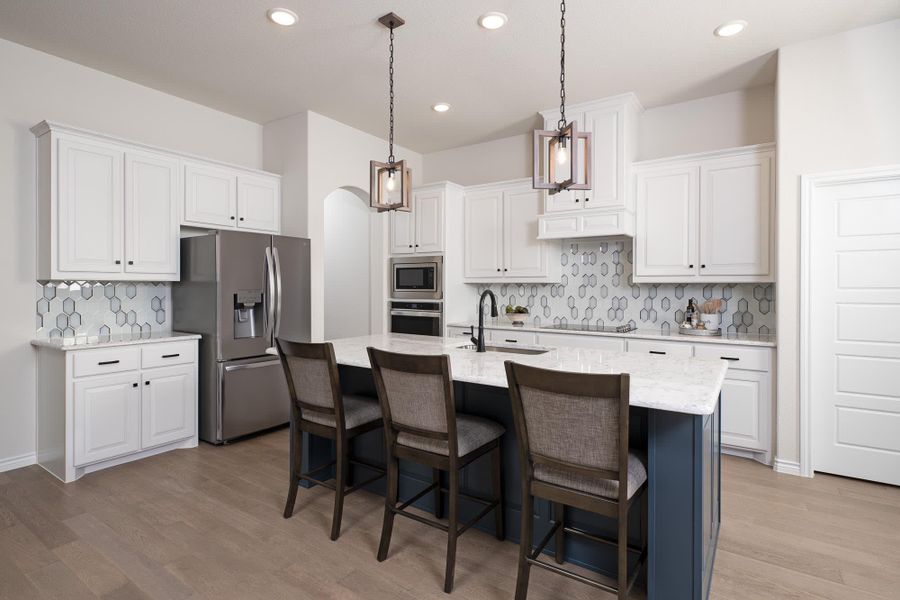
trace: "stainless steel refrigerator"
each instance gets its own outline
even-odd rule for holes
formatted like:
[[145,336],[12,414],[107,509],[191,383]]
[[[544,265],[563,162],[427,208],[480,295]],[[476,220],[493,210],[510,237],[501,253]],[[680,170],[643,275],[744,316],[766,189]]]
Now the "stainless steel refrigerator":
[[181,281],[172,286],[173,329],[200,334],[199,437],[205,441],[217,444],[289,422],[290,406],[286,382],[278,358],[273,353],[274,337],[298,341],[310,341],[310,248],[308,239],[243,232],[219,231],[181,239]]

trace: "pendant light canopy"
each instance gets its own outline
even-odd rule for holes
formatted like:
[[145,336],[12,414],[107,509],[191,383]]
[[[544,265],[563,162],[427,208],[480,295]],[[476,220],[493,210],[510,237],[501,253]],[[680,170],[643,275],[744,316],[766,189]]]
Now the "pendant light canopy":
[[392,210],[411,211],[411,171],[404,160],[396,161],[393,153],[394,137],[394,30],[403,25],[405,21],[392,12],[380,18],[379,22],[390,30],[389,64],[389,154],[387,162],[370,161],[370,206],[376,209],[380,212]]
[[547,189],[551,195],[564,190],[590,190],[592,186],[591,133],[579,131],[575,121],[567,123],[565,111],[566,94],[565,87],[565,22],[566,2],[562,0],[560,6],[561,13],[560,26],[560,117],[555,130],[534,130],[534,156],[533,189]]

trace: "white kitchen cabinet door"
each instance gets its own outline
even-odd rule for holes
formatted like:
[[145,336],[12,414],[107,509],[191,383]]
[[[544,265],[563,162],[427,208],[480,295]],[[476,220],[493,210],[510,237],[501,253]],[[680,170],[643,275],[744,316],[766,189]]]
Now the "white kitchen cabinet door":
[[58,251],[58,271],[65,272],[121,273],[123,256],[123,167],[124,151],[118,146],[71,137],[60,137],[58,141],[58,217],[57,221]]
[[700,275],[751,276],[764,276],[770,274],[770,266],[771,172],[771,153],[759,153],[750,155],[712,160],[701,165],[700,236]]
[[750,450],[765,451],[769,449],[769,412],[771,383],[769,373],[763,372],[738,370],[730,368],[728,372],[721,391],[722,444]]
[[415,221],[411,212],[401,211],[390,211],[390,250],[391,254],[411,254],[415,252]]
[[281,217],[280,213],[281,205],[280,182],[277,178],[268,178],[259,176],[237,175],[237,228],[275,233],[279,232]]
[[134,373],[84,379],[73,383],[74,397],[73,411],[74,425],[74,465],[78,466],[115,457],[137,451],[141,446],[141,419],[139,373]]
[[563,347],[585,348],[599,350],[609,352],[625,352],[625,340],[617,337],[578,334],[548,333],[541,331],[538,335],[538,344],[542,346],[554,348],[562,346]]
[[179,232],[178,221],[179,191],[178,179],[179,160],[161,155],[128,151],[125,156],[125,273],[177,276],[179,270],[178,257]]
[[189,224],[218,227],[236,227],[236,213],[237,177],[235,172],[221,167],[201,164],[185,164],[185,173],[184,223]]
[[504,278],[548,277],[549,257],[546,243],[538,239],[538,217],[541,213],[543,196],[541,191],[528,188],[505,191],[503,195],[503,235],[504,259],[503,274]]
[[432,254],[444,252],[443,192],[438,190],[426,192],[415,193],[413,199],[413,212],[415,232],[414,248],[416,253]]
[[639,277],[654,276],[663,277],[670,276],[677,277],[697,275],[698,269],[698,238],[697,233],[699,202],[699,169],[693,165],[637,173],[637,218],[634,245],[634,276]]
[[587,209],[624,206],[624,200],[621,196],[625,190],[621,178],[621,158],[623,145],[622,134],[622,123],[624,119],[624,106],[619,106],[587,111],[582,120],[584,130],[592,133],[591,161],[592,165],[592,189],[583,192],[582,206]]
[[464,278],[496,278],[502,276],[503,260],[503,228],[504,196],[502,191],[498,189],[488,192],[466,195],[464,202]]
[[141,445],[144,449],[191,437],[195,432],[196,386],[195,378],[196,366],[164,368],[145,371],[143,375],[141,405]]

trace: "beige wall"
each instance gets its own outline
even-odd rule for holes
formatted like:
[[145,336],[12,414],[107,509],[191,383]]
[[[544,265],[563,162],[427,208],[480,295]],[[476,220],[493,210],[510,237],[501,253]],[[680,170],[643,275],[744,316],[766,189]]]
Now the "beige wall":
[[424,158],[424,183],[451,181],[463,186],[530,177],[532,170],[532,135],[527,133],[496,140],[427,154]]
[[638,152],[638,160],[645,160],[775,141],[775,86],[768,85],[718,95],[685,102],[646,109],[641,118]]
[[799,175],[876,166],[900,164],[900,19],[887,22],[785,47],[779,51],[777,90],[778,132],[778,295],[777,302],[779,347],[778,356],[777,458],[788,463],[796,463],[800,458],[799,435],[799,278],[800,274],[799,247],[800,228]]
[[262,129],[260,125],[0,39],[0,256],[0,280],[4,286],[0,346],[0,470],[32,461],[35,449],[35,357],[29,342],[35,335],[35,179],[34,138],[28,129],[42,120],[51,120],[177,150],[256,168],[262,167]]

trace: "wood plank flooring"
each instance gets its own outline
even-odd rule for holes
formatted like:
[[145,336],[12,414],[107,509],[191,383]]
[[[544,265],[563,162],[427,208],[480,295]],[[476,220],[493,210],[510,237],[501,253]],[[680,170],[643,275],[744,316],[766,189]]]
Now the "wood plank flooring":
[[[286,491],[287,434],[284,430],[225,447],[202,446],[192,450],[181,450],[93,474],[66,486],[36,466],[0,474],[0,597],[4,599],[249,599],[431,600],[448,597],[441,592],[446,541],[443,533],[404,519],[397,519],[389,559],[381,564],[374,559],[381,525],[381,498],[362,492],[347,497],[341,539],[329,542],[332,495],[327,489],[301,490],[293,519],[280,517]],[[780,475],[754,462],[726,457],[723,462],[723,519],[712,592],[714,600],[799,599],[859,600],[900,599],[900,488],[823,475],[809,480]],[[462,600],[504,600],[512,598],[515,585],[517,546],[473,530],[460,538],[454,598]],[[570,581],[535,568],[529,595],[530,600],[613,598]]]

